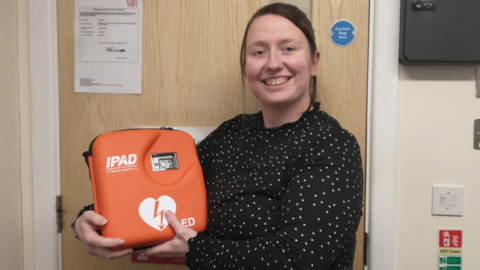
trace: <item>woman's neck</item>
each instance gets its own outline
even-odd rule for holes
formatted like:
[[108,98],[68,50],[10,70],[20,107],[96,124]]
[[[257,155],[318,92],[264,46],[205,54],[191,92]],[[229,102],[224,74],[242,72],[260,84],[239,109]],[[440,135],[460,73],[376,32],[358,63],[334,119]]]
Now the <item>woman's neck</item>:
[[291,123],[297,121],[301,117],[308,107],[308,111],[313,109],[313,105],[309,107],[309,103],[307,104],[300,104],[296,106],[271,106],[261,105],[264,125],[265,128],[272,128],[279,127],[287,123]]

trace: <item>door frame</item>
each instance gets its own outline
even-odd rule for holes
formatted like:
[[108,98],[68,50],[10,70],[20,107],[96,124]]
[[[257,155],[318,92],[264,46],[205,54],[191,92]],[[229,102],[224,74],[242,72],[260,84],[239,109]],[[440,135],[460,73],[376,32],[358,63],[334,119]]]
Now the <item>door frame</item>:
[[29,0],[30,83],[32,122],[32,163],[34,241],[34,263],[35,269],[47,269],[58,270],[62,268],[61,243],[61,234],[57,234],[56,213],[56,196],[60,194],[59,118],[58,89],[58,61],[57,38],[57,0]]
[[396,266],[395,257],[396,210],[395,206],[396,198],[396,185],[397,129],[398,77],[399,63],[398,55],[399,51],[400,0],[389,1],[377,0],[371,0],[370,19],[369,64],[367,123],[367,172],[366,199],[366,231],[369,235],[367,242],[367,261],[369,270],[394,270]]
[[[398,46],[399,8],[400,0],[392,1],[370,0],[370,24],[368,96],[367,105],[367,143],[366,164],[367,170],[365,231],[370,234],[367,244],[368,268],[372,270],[395,270],[395,205],[397,110],[398,70]],[[29,0],[30,52],[30,61],[32,104],[32,131],[34,229],[35,269],[47,269],[58,270],[62,269],[61,236],[56,230],[55,197],[60,194],[60,175],[58,77],[57,20],[57,0]]]

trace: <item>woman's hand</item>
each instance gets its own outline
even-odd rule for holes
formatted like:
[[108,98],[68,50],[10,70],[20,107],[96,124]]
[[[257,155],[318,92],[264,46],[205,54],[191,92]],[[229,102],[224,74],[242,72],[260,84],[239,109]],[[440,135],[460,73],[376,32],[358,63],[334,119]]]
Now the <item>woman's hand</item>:
[[112,259],[120,257],[125,256],[133,252],[133,249],[115,250],[110,250],[109,247],[119,247],[124,244],[124,240],[116,238],[108,238],[100,236],[97,231],[97,226],[102,226],[106,224],[107,220],[103,217],[93,211],[86,211],[83,215],[78,218],[75,223],[75,230],[77,235],[79,239],[85,247],[89,254],[107,259]]
[[188,240],[196,236],[198,234],[195,230],[188,228],[181,224],[175,214],[170,211],[166,211],[165,216],[169,224],[176,233],[175,237],[171,240],[144,250],[138,251],[140,253],[149,256],[155,255],[159,257],[164,257],[185,258],[187,252],[189,248],[188,245]]

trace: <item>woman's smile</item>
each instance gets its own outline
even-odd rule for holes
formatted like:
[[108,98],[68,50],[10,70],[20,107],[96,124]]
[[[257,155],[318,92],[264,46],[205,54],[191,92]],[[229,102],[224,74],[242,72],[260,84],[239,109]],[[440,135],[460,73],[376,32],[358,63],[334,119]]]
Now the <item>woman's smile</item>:
[[282,85],[286,83],[290,80],[290,77],[278,77],[274,78],[270,78],[263,80],[263,83],[269,86],[277,86]]

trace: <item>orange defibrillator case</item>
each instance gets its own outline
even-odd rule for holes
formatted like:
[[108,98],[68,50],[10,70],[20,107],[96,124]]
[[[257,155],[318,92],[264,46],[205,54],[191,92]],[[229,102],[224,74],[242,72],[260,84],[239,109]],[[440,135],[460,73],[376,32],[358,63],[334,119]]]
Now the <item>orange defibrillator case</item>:
[[88,151],[83,154],[89,167],[92,186],[95,212],[106,218],[108,223],[100,228],[101,235],[105,237],[120,238],[125,240],[125,245],[116,249],[149,247],[170,240],[174,237],[175,233],[165,218],[165,211],[171,210],[183,225],[199,232],[205,231],[207,219],[206,193],[202,169],[198,159],[194,139],[186,132],[166,129],[139,129],[110,132],[102,134],[93,140]]

